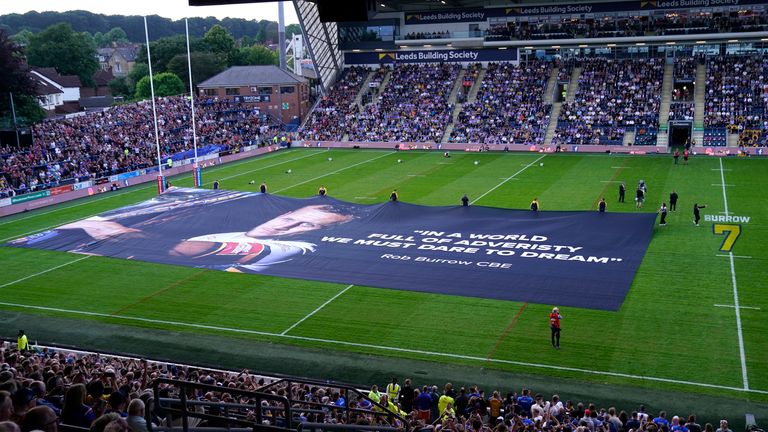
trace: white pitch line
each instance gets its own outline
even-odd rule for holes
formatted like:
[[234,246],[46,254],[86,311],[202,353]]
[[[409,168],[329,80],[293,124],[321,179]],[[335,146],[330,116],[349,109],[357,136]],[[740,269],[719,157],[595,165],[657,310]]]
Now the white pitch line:
[[354,285],[350,284],[341,291],[325,302],[317,308],[292,325],[281,333],[279,334],[282,336],[286,335],[289,331],[293,329],[311,317],[340,296],[353,287]]
[[[734,305],[737,327],[739,350],[742,372],[743,386],[745,390],[749,389],[748,375],[746,363],[742,325],[741,321],[739,300],[733,252],[728,252],[729,258],[731,276],[733,291]],[[725,214],[727,216],[729,212],[728,207],[722,158],[719,158],[719,164],[722,188]]]
[[101,313],[5,302],[0,302],[0,306],[64,313],[96,317],[176,326],[262,336],[306,341],[373,349],[387,351],[484,362],[513,365],[552,370],[576,372],[591,375],[601,375],[674,384],[762,394],[768,394],[768,390],[759,390],[689,381],[605,371],[594,370],[512,360],[497,359],[459,354],[438,352],[404,348],[309,337],[297,336],[253,330],[232,328],[193,323],[189,323],[130,316]]
[[[2,239],[0,239],[0,243],[11,240],[23,237],[27,235],[43,231],[90,217],[97,215],[104,211],[100,211],[100,212],[89,215],[82,216],[68,221],[58,223]],[[251,170],[248,172],[253,172],[291,162],[322,153],[323,152],[313,152],[312,154],[266,166],[260,168],[255,170]],[[224,168],[230,168],[237,165],[219,165],[210,169],[211,171],[215,170],[217,171]],[[133,192],[155,186],[152,183],[151,185],[143,187],[139,189],[135,189],[130,192]],[[230,179],[241,174],[221,178],[221,180]],[[89,204],[97,201],[93,200],[79,205]],[[14,222],[23,219],[15,219],[6,223]],[[40,214],[45,214],[54,212],[59,210],[52,210],[52,211]],[[202,184],[209,184],[213,182],[205,182]],[[253,162],[249,157],[248,161]],[[65,208],[71,208],[72,206]]]
[[733,258],[752,259],[752,257],[750,256],[744,256],[732,255],[720,254],[716,254],[716,256],[721,257],[728,257],[733,256]]
[[532,162],[526,165],[522,168],[489,190],[470,202],[470,204],[474,204],[481,199],[495,190],[527,169],[532,166],[537,162],[546,157],[546,153]]
[[4,288],[15,284],[34,277],[50,272],[55,270],[75,263],[87,259],[92,255],[88,255],[77,259],[48,269],[7,283],[0,285],[0,288]]
[[[277,163],[243,172],[239,173],[229,176],[220,178],[219,180],[226,180],[238,177],[247,174],[260,171],[266,169],[281,165],[287,163],[293,162],[323,153],[324,152],[313,152],[313,153],[297,158]],[[202,184],[209,184],[214,183],[210,181],[209,182],[205,182]]]
[[[735,306],[733,305],[715,304],[712,306],[718,307],[722,307],[735,308]],[[744,306],[740,306],[741,309],[762,310],[758,307],[752,307]]]
[[318,176],[313,178],[287,187],[276,191],[273,193],[279,193],[284,191],[307,183],[329,176],[360,165],[371,162],[389,155],[394,154],[394,152],[389,152],[382,155],[345,167],[329,173]]

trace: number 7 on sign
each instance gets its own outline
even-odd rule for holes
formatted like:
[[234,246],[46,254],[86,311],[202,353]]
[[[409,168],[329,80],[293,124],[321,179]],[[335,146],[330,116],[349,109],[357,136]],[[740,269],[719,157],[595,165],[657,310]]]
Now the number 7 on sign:
[[725,252],[731,252],[734,246],[736,241],[739,237],[741,233],[741,225],[719,224],[713,224],[713,234],[719,235],[726,234],[725,238],[721,244],[720,251]]

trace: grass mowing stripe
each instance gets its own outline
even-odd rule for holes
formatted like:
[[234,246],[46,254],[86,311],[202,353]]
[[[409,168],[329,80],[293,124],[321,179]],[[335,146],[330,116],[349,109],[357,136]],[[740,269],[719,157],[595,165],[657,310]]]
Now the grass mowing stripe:
[[[729,250],[729,260],[734,301],[734,307],[736,319],[739,347],[743,385],[745,390],[749,390],[748,374],[746,362],[743,335],[741,318],[738,292],[733,253]],[[724,175],[722,158],[719,158],[719,164],[722,188],[725,215],[728,216],[729,212],[728,208],[726,186]]]
[[536,363],[499,359],[486,359],[481,357],[458,354],[378,345],[343,341],[329,339],[289,335],[253,330],[162,320],[132,316],[112,315],[104,313],[74,310],[6,302],[0,302],[1,306],[38,310],[113,319],[186,327],[220,331],[243,334],[248,334],[330,344],[374,349],[386,351],[450,358],[482,362],[487,362],[544,369],[582,373],[589,375],[601,375],[638,380],[642,380],[692,386],[735,391],[745,393],[751,393],[768,395],[768,391],[764,390],[750,389],[690,381],[622,373]]
[[326,306],[339,297],[355,285],[350,284],[341,291],[325,302],[317,308],[295,323],[281,333],[279,335],[286,335],[288,332],[302,323]]
[[498,188],[530,167],[545,157],[546,157],[546,153],[532,162],[528,164],[489,190],[478,197],[474,200],[469,203],[474,204],[478,201]]
[[18,279],[17,280],[0,285],[0,288],[4,288],[15,284],[34,277],[47,273],[52,271],[75,263],[87,259],[92,255],[88,255],[77,259],[48,269],[25,277]]
[[335,171],[306,180],[288,187],[277,190],[275,193],[279,193],[292,188],[326,177],[346,170],[363,164],[371,162],[389,155],[394,154],[394,152],[389,152],[371,159],[356,163],[347,167],[339,169]]
[[[620,167],[618,167],[614,174],[609,181],[605,181],[604,180],[605,184],[599,195],[596,198],[591,207],[591,210],[595,210],[601,198],[605,196],[609,186],[612,186],[612,183],[620,182],[616,180],[621,172],[625,169],[627,159],[623,159]],[[613,169],[617,168],[611,167]]]
[[204,269],[200,271],[189,276],[176,281],[138,300],[123,307],[112,313],[112,315],[118,315],[123,312],[133,307],[141,304],[153,298],[170,290],[183,284],[184,283],[199,277],[208,271],[208,269]]
[[486,360],[490,360],[496,352],[501,344],[511,331],[517,322],[524,309],[528,306],[528,302],[524,302],[505,330],[499,337],[495,345],[486,357]]

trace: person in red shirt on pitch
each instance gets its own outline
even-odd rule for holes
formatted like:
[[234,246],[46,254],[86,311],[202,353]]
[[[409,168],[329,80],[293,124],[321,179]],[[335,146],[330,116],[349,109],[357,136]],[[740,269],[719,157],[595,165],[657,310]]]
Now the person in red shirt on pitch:
[[560,347],[560,334],[561,330],[560,323],[562,316],[559,311],[559,307],[554,307],[552,311],[549,316],[551,332],[551,343],[554,348],[559,349]]

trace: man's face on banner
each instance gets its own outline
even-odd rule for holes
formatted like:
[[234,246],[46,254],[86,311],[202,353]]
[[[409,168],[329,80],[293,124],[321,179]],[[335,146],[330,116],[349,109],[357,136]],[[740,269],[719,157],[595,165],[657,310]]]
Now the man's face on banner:
[[333,212],[331,207],[327,205],[311,205],[286,213],[257,226],[246,233],[251,237],[264,237],[287,236],[320,229],[327,226],[345,222],[351,219],[352,216]]

